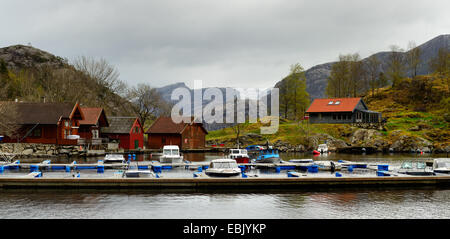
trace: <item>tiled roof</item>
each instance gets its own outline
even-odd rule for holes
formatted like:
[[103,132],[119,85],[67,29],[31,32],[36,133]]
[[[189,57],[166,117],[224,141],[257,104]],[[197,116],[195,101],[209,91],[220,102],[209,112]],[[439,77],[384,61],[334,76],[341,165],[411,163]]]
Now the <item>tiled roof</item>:
[[126,134],[130,133],[132,127],[137,118],[135,117],[108,117],[109,127],[101,127],[102,133]]
[[352,112],[358,104],[360,102],[361,98],[330,98],[326,99],[315,99],[310,106],[306,112],[307,113],[329,112]]
[[84,120],[79,121],[80,125],[96,125],[102,113],[103,109],[101,108],[88,108],[82,107],[81,110],[82,111],[85,118],[84,119]]
[[[152,125],[147,131],[146,133],[159,133],[178,134],[182,133],[185,127],[191,123],[183,123],[185,122],[176,123],[173,121],[171,117],[159,117]],[[207,134],[207,132],[205,128],[204,130],[202,123],[201,125],[203,129]],[[193,118],[190,118],[191,122],[192,122]]]

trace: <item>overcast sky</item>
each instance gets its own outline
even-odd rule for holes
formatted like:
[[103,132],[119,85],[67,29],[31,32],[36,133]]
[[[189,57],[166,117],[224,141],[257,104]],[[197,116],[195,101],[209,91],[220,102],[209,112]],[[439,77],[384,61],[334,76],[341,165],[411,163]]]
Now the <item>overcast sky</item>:
[[439,35],[450,33],[450,0],[421,1],[385,0],[368,1],[358,0],[289,1],[279,0],[202,0],[120,1],[106,0],[102,1],[20,0],[0,0],[0,47],[29,43],[33,46],[70,60],[81,55],[105,59],[117,68],[123,80],[129,84],[146,83],[158,87],[181,81],[192,87],[195,80],[203,80],[203,86],[238,87],[270,87],[287,75],[291,64],[299,63],[306,69],[318,64],[336,60],[339,54],[359,53],[363,58],[379,51],[387,51],[392,43],[405,48],[410,40],[419,45]]

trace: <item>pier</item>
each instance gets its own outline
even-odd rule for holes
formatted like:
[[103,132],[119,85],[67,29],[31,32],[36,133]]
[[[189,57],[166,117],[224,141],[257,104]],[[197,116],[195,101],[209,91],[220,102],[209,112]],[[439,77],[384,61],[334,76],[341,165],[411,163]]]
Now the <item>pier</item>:
[[428,187],[432,186],[439,187],[450,187],[450,176],[427,176],[425,177],[366,177],[318,178],[314,177],[286,178],[229,178],[225,179],[219,178],[180,178],[176,179],[162,178],[118,178],[112,179],[64,178],[59,179],[51,178],[0,178],[0,188],[55,188],[60,189],[64,188],[73,189],[91,188],[100,189],[129,189],[133,188],[152,189],[258,189],[278,189],[282,188],[301,189],[334,188],[350,188],[385,187]]

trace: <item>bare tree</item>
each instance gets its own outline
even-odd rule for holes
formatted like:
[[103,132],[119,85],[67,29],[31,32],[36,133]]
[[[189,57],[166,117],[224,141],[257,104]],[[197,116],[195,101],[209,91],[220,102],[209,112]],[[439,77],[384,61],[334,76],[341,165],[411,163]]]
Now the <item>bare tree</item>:
[[369,86],[372,92],[372,97],[375,93],[375,90],[378,86],[378,81],[377,81],[379,69],[381,64],[376,55],[371,55],[366,62],[366,71],[368,76],[369,82]]
[[407,60],[408,67],[411,72],[411,78],[416,77],[417,75],[417,69],[421,62],[421,53],[422,53],[420,48],[416,46],[416,45],[412,40],[408,45],[408,51],[406,56]]
[[73,63],[74,67],[78,70],[86,74],[92,79],[101,87],[107,88],[112,92],[119,95],[123,95],[126,91],[124,82],[119,79],[119,73],[117,69],[113,66],[109,64],[106,60],[102,58],[98,60],[94,59],[94,58],[82,56],[75,59]]
[[164,100],[158,91],[154,88],[147,84],[138,84],[137,86],[129,89],[127,97],[132,104],[132,109],[139,117],[143,126],[144,126],[147,120],[152,120],[159,116],[168,115],[171,109],[171,105]]
[[389,56],[387,74],[392,83],[392,87],[396,87],[398,81],[405,76],[405,68],[403,54],[403,49],[396,45],[390,45],[391,53]]
[[2,119],[0,122],[0,134],[12,138],[16,138],[18,134],[21,127],[21,125],[17,124],[17,119],[18,115],[17,108],[14,102],[2,101],[0,101],[0,118]]

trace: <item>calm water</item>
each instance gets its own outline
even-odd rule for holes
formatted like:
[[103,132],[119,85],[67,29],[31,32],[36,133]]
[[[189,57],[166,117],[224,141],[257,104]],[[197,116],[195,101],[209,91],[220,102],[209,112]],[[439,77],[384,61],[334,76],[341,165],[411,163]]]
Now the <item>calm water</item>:
[[[306,191],[292,190],[229,191],[183,191],[117,190],[24,190],[16,189],[0,190],[0,218],[139,218],[179,218],[184,219],[207,218],[224,218],[228,219],[241,218],[299,219],[310,218],[424,218],[428,219],[439,218],[450,219],[450,188],[402,188],[366,189],[362,188],[347,190]],[[419,157],[423,158],[444,157],[446,155],[425,155],[419,156],[414,154],[398,155],[336,155],[330,154],[326,159],[335,160],[342,159],[354,161],[361,161],[380,162],[398,165],[405,160]],[[283,159],[313,157],[306,155],[289,155],[285,154]],[[221,156],[213,154],[201,154],[204,161]]]

